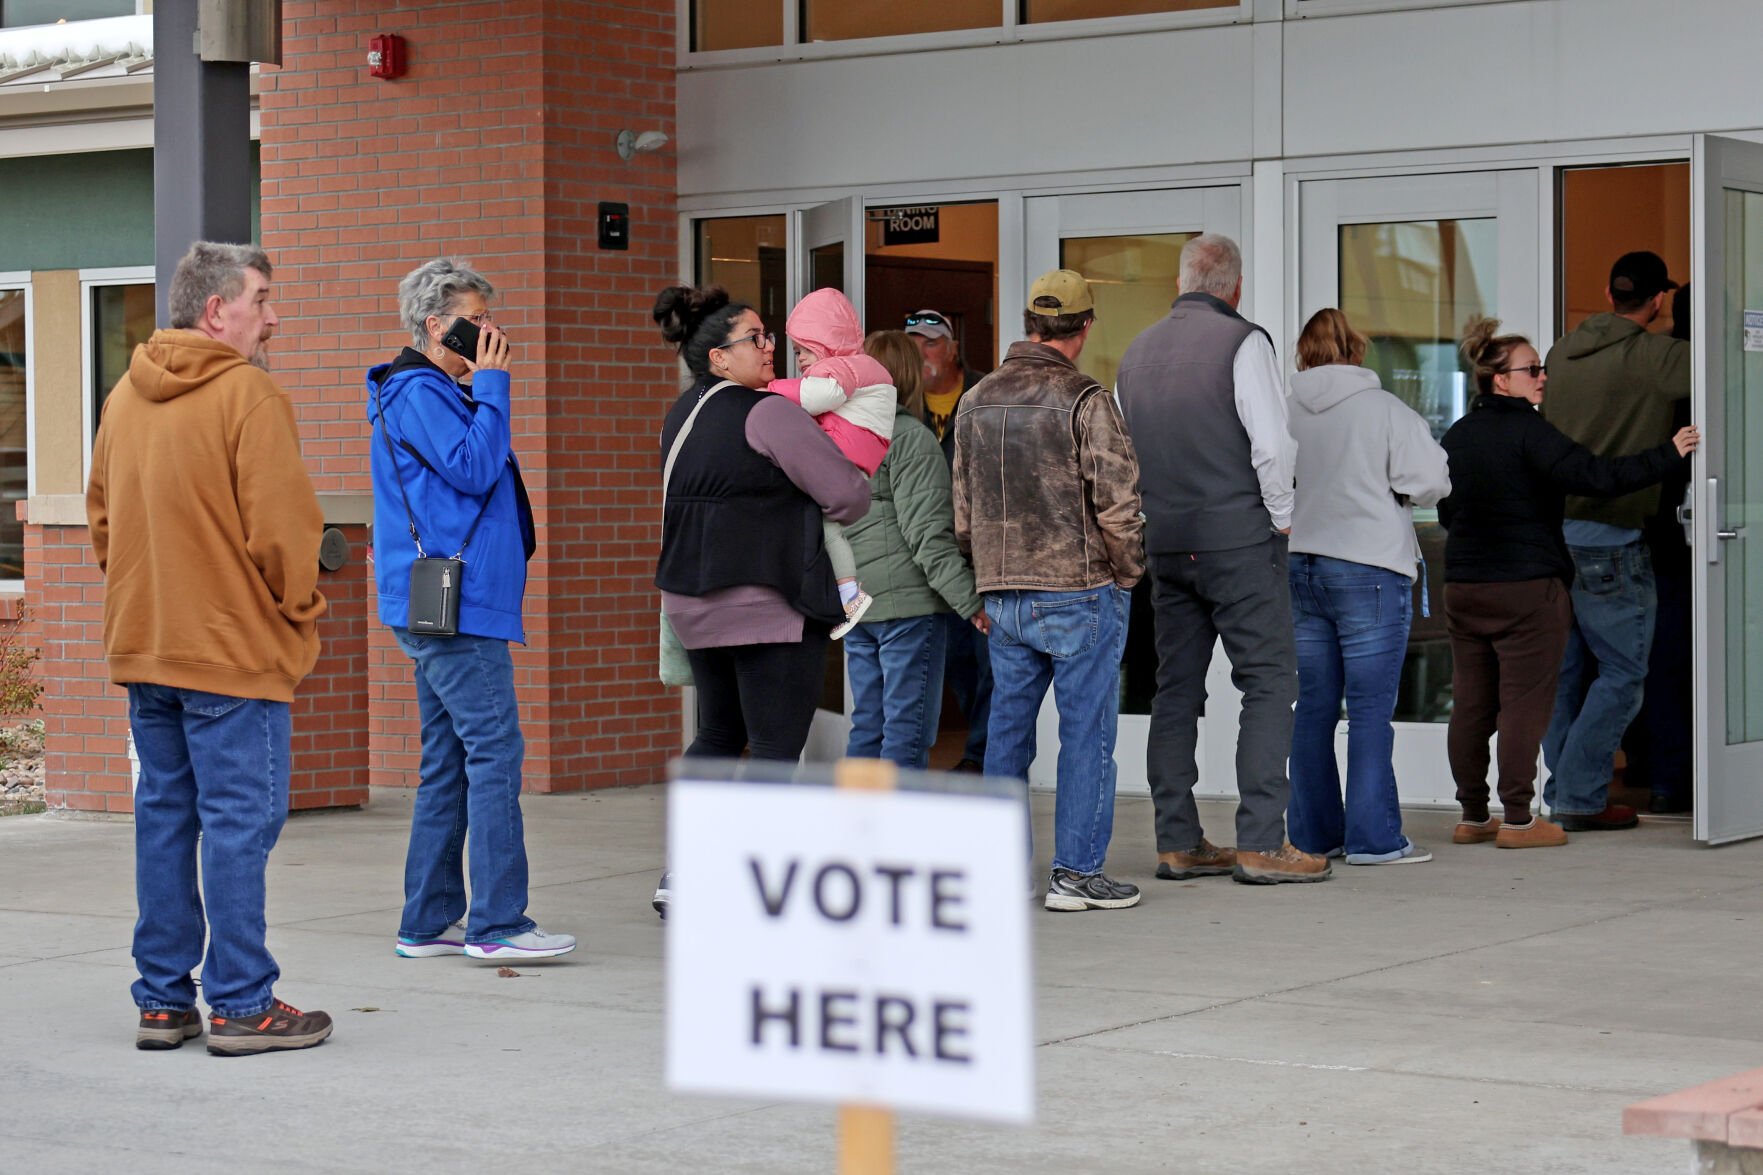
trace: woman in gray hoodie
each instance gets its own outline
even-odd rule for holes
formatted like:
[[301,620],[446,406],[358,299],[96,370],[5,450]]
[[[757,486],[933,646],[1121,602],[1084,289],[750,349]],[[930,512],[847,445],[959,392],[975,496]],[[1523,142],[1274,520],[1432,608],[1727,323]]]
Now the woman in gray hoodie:
[[[1450,492],[1447,459],[1422,417],[1380,386],[1378,374],[1361,366],[1368,344],[1339,309],[1326,308],[1309,319],[1298,342],[1298,373],[1292,377],[1290,428],[1297,443],[1296,488],[1288,564],[1300,683],[1290,760],[1289,840],[1299,849],[1361,865],[1425,862],[1432,856],[1403,835],[1393,763],[1393,715],[1411,620],[1420,555],[1411,507],[1433,505]],[[1348,765],[1344,800],[1333,746],[1343,695],[1349,720]]]

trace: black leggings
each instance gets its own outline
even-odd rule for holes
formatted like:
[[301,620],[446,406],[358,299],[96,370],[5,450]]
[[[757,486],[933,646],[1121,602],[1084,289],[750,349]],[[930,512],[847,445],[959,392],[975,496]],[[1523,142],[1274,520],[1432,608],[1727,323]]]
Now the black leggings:
[[686,757],[735,758],[750,747],[751,758],[796,761],[803,752],[824,679],[829,629],[809,621],[802,641],[687,650],[697,692],[697,736],[685,752]]

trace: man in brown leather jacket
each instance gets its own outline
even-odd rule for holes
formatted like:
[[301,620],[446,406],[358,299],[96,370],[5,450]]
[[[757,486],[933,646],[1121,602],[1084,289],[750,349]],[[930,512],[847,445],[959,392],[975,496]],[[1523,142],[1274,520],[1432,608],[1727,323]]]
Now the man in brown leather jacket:
[[1102,872],[1113,823],[1119,666],[1127,633],[1129,590],[1144,573],[1138,463],[1112,393],[1075,367],[1095,318],[1089,285],[1076,272],[1058,269],[1035,280],[1024,317],[1025,341],[1012,344],[1002,365],[963,396],[956,414],[954,478],[956,541],[971,558],[990,622],[994,688],[985,763],[986,774],[1025,779],[1036,752],[1036,720],[1049,683],[1054,687],[1060,732],[1053,866],[1043,905],[1057,911],[1124,908],[1139,902],[1138,887],[1110,879]]

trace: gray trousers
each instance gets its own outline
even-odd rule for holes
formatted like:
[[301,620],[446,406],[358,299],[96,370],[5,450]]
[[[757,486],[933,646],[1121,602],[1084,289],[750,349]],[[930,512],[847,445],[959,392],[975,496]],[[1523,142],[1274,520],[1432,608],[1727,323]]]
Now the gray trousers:
[[1239,796],[1235,845],[1242,851],[1276,852],[1285,841],[1284,817],[1290,789],[1286,766],[1291,743],[1297,674],[1285,536],[1271,535],[1265,542],[1234,550],[1151,555],[1158,673],[1147,747],[1149,781],[1155,806],[1157,851],[1182,853],[1197,848],[1203,834],[1192,792],[1199,777],[1196,759],[1197,723],[1204,709],[1207,671],[1216,639],[1221,639],[1232,666],[1232,682],[1244,696],[1235,758]]

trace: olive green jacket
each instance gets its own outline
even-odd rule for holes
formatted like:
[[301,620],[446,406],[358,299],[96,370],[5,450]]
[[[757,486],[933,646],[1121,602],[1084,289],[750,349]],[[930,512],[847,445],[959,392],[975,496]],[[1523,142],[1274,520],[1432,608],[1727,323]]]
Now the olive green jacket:
[[[1548,378],[1540,413],[1566,435],[1601,457],[1622,457],[1656,447],[1672,438],[1675,403],[1690,396],[1690,347],[1687,342],[1648,332],[1631,320],[1609,313],[1594,314],[1550,349],[1547,359]],[[1570,495],[1566,501],[1565,517],[1638,529],[1658,510],[1659,492],[1657,485],[1611,500]]]
[[871,480],[870,513],[844,531],[854,551],[860,584],[876,600],[864,616],[865,622],[903,619],[951,610],[968,619],[982,608],[970,566],[955,543],[950,474],[940,447],[929,428],[903,409],[896,412],[891,447]]

